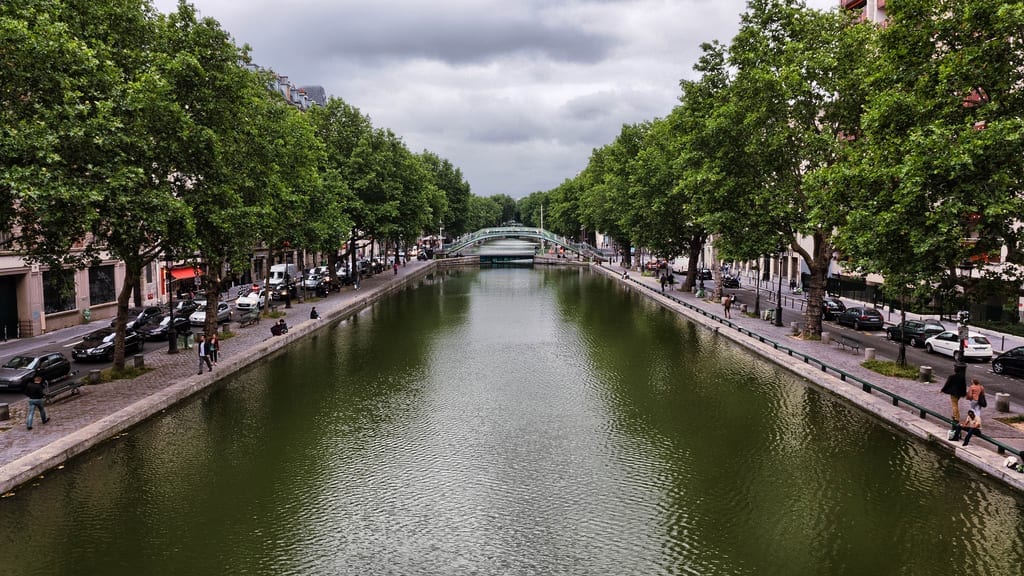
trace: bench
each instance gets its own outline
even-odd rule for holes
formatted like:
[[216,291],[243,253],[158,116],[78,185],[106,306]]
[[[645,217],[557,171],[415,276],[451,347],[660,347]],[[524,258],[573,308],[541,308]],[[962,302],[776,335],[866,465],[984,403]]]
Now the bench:
[[248,326],[254,324],[258,324],[260,320],[260,314],[259,310],[250,310],[240,315],[238,319],[238,323],[240,327]]
[[49,403],[61,395],[67,393],[70,395],[75,395],[79,393],[79,389],[83,383],[73,378],[77,375],[77,371],[74,371],[56,382],[50,383],[45,387],[44,392],[46,402]]
[[855,351],[855,352],[859,352],[861,347],[861,343],[857,340],[843,334],[839,334],[835,340],[843,349],[849,348]]

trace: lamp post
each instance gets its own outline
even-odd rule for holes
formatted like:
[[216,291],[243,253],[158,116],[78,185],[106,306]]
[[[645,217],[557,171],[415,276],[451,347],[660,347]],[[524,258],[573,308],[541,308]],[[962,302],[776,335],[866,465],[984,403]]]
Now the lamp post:
[[169,323],[167,332],[168,342],[168,354],[178,354],[177,341],[177,336],[174,321],[174,306],[172,285],[173,277],[171,273],[172,260],[170,254],[166,254],[166,263],[167,285],[169,313]]
[[780,245],[779,250],[779,256],[778,260],[779,268],[778,272],[779,276],[777,294],[777,301],[775,315],[775,326],[779,327],[783,326],[782,315],[782,268],[782,262],[784,246]]
[[760,280],[758,268],[756,265],[753,268],[754,274],[755,290],[755,294],[754,313],[755,317],[760,318]]

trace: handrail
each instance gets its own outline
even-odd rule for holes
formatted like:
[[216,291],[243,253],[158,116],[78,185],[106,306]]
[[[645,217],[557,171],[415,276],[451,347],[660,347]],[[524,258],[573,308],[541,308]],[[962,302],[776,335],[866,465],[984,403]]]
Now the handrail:
[[[850,380],[859,384],[864,392],[870,393],[877,392],[890,398],[893,406],[904,405],[917,411],[920,418],[924,419],[930,416],[951,426],[955,424],[953,420],[928,408],[839,368],[832,366],[817,358],[793,349],[743,327],[694,305],[683,301],[669,294],[661,293],[658,288],[647,285],[634,278],[628,278],[635,284],[685,307],[759,341],[787,354],[802,359],[804,363],[817,365],[825,373],[831,371],[839,376],[840,382]],[[986,441],[995,446],[998,454],[1002,455],[1008,452],[1020,457],[1022,452],[980,432],[973,437]]]
[[598,249],[586,243],[573,242],[564,237],[556,235],[544,229],[540,228],[517,226],[491,227],[478,230],[447,244],[442,244],[441,251],[447,253],[461,250],[478,241],[487,239],[505,237],[512,235],[528,236],[548,241],[559,245],[569,250],[588,257],[604,257]]

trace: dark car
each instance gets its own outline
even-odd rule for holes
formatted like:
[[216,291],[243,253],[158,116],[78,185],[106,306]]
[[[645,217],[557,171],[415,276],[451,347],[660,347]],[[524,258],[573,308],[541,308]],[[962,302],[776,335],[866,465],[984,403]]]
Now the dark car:
[[[128,309],[126,319],[126,327],[132,330],[136,330],[149,323],[154,319],[157,319],[165,313],[161,307],[151,306],[149,307],[134,307]],[[116,322],[116,318],[109,323],[111,328],[115,327]]]
[[[85,336],[82,341],[75,345],[72,349],[72,359],[77,360],[112,360],[114,352],[115,330],[111,328],[104,328],[95,331]],[[125,337],[125,353],[137,353],[143,350],[143,339],[137,332],[128,330]]]
[[722,287],[727,288],[740,288],[740,282],[738,277],[727,274],[722,276]]
[[71,374],[71,363],[61,352],[46,352],[39,354],[14,356],[0,367],[0,389],[11,391],[23,391],[26,385],[37,375],[41,376],[46,383],[55,382]]
[[876,309],[868,307],[857,306],[848,308],[836,316],[836,321],[841,325],[848,325],[857,330],[868,329],[879,329],[883,328],[884,320],[881,314]]
[[826,320],[833,320],[841,313],[846,310],[846,308],[842,301],[835,298],[827,298],[822,300],[822,318]]
[[187,318],[200,307],[199,306],[198,301],[191,299],[185,299],[177,302],[175,306],[175,317],[179,316]]
[[889,340],[908,342],[913,346],[918,347],[923,347],[926,339],[930,337],[945,331],[946,327],[942,324],[936,321],[930,320],[908,320],[896,325],[886,328],[886,335]]
[[992,360],[992,371],[997,374],[1024,374],[1024,346],[1020,346],[1004,352]]
[[[145,340],[163,340],[167,338],[170,325],[170,314],[165,314],[156,321],[152,322],[141,328],[138,332]],[[174,317],[174,328],[176,333],[180,334],[191,329],[189,319],[176,313]]]

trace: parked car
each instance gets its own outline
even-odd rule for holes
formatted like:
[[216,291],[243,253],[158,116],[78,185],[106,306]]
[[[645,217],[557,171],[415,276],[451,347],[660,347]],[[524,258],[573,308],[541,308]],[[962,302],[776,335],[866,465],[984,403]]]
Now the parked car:
[[[960,361],[960,339],[957,331],[948,330],[929,338],[925,342],[925,348],[930,353],[937,353],[949,356]],[[985,336],[974,332],[968,332],[968,338],[964,341],[963,361],[974,359],[989,362],[992,358],[993,352],[991,344]]]
[[740,288],[740,282],[738,277],[727,274],[723,276],[721,282],[723,288]]
[[306,275],[302,282],[303,287],[307,289],[315,289],[322,279],[322,275],[314,273]]
[[992,360],[992,371],[997,374],[1024,374],[1024,346],[1019,346],[1004,352]]
[[[170,325],[170,314],[164,314],[159,321],[153,322],[141,328],[138,332],[145,340],[163,340],[167,338]],[[179,334],[190,330],[190,323],[188,317],[174,315],[174,326],[175,332]]]
[[880,312],[873,308],[869,307],[858,306],[847,308],[836,316],[836,320],[838,324],[852,326],[855,330],[870,329],[882,329],[884,324],[884,320]]
[[[195,326],[203,326],[206,322],[206,307],[207,305],[205,301],[197,301],[200,305],[198,309],[189,316],[189,322]],[[230,306],[225,302],[218,302],[216,309],[216,319],[217,323],[222,323],[230,320]]]
[[[116,333],[113,328],[102,328],[86,335],[83,340],[72,347],[72,359],[77,360],[109,360],[113,359]],[[143,339],[136,331],[128,330],[125,336],[125,353],[140,353],[143,349]]]
[[[158,318],[164,314],[164,310],[161,307],[151,306],[149,307],[137,307],[129,308],[127,314],[126,327],[132,330],[136,330],[149,323],[155,318]],[[111,321],[110,326],[112,329],[116,324],[116,318]]]
[[200,307],[199,306],[196,300],[188,299],[177,301],[175,307],[175,316],[179,316],[187,318]]
[[14,356],[0,367],[0,389],[11,391],[23,391],[26,385],[37,375],[41,376],[46,383],[57,381],[71,374],[71,362],[60,352],[45,352],[40,354],[20,355]]
[[912,346],[919,347],[923,347],[927,338],[946,331],[946,327],[938,321],[930,320],[908,320],[896,325],[886,328],[886,335],[889,340],[909,342]]
[[836,298],[824,298],[822,304],[822,319],[827,320],[834,320],[841,313],[846,310],[844,303],[840,300]]
[[239,310],[257,310],[262,308],[265,302],[266,291],[262,289],[257,290],[251,290],[246,294],[236,299],[235,304],[235,308]]

